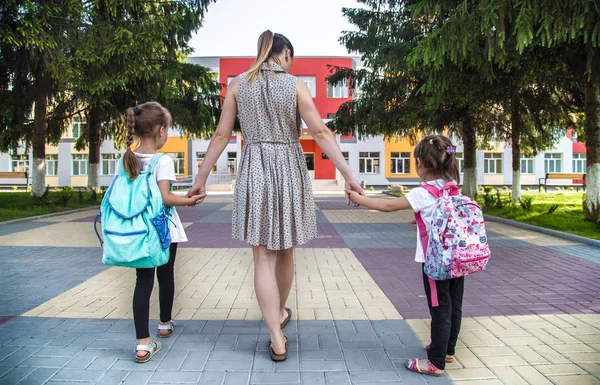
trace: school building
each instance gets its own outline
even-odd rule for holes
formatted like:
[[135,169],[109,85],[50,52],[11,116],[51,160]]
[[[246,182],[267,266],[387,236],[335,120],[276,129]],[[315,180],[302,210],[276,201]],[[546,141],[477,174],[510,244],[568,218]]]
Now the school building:
[[[419,183],[413,155],[414,147],[407,138],[398,137],[385,140],[382,136],[359,140],[353,135],[336,135],[337,140],[346,159],[361,181],[370,186],[383,186],[391,184],[414,185]],[[327,122],[341,105],[352,99],[352,90],[346,85],[331,86],[326,81],[330,66],[361,68],[362,64],[359,57],[296,57],[291,73],[307,84],[322,119]],[[76,117],[57,146],[46,145],[47,172],[46,183],[51,186],[66,186],[83,187],[87,185],[88,161],[87,150],[77,152],[74,145],[86,123]],[[544,177],[546,172],[586,172],[585,147],[571,132],[566,130],[565,136],[558,141],[553,148],[535,156],[521,158],[522,185],[537,185],[538,179]],[[177,176],[187,181],[196,175],[208,148],[208,141],[188,139],[178,128],[172,128],[169,132],[169,139],[162,150],[174,159]],[[477,151],[478,184],[494,186],[512,185],[512,158],[510,146],[502,142],[494,142],[491,150]],[[318,181],[333,181],[342,179],[329,158],[324,154],[303,124],[300,141],[305,154],[307,167],[312,178]],[[251,57],[188,57],[187,61],[210,68],[222,84],[227,84],[236,76],[247,70],[255,60]],[[241,134],[233,134],[228,145],[215,166],[208,184],[226,184],[234,181],[243,145]],[[100,183],[105,186],[109,185],[115,171],[116,163],[124,150],[117,150],[111,140],[105,140],[101,146]],[[0,154],[0,171],[28,171],[32,165],[32,155],[19,148],[12,153]],[[457,155],[462,172],[463,162],[462,145],[457,143]]]

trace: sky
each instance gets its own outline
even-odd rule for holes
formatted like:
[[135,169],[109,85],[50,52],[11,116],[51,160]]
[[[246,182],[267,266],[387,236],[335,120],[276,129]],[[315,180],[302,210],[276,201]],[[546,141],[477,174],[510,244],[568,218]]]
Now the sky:
[[208,7],[203,26],[191,39],[190,45],[194,50],[193,56],[256,56],[258,36],[266,29],[285,35],[293,45],[296,56],[349,56],[347,50],[338,42],[343,30],[356,30],[342,14],[342,7],[352,8],[360,6],[355,0],[218,0]]

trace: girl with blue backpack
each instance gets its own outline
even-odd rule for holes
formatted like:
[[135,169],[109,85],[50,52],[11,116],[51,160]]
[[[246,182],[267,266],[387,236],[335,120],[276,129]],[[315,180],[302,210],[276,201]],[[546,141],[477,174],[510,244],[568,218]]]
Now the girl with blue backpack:
[[458,162],[455,155],[455,148],[447,137],[440,135],[431,135],[424,138],[416,145],[414,152],[417,173],[422,181],[421,186],[412,190],[405,196],[394,199],[384,199],[370,198],[348,191],[353,202],[376,210],[387,212],[410,209],[415,212],[415,221],[412,222],[417,231],[417,243],[415,261],[422,264],[423,280],[431,317],[431,343],[426,346],[428,359],[411,358],[404,363],[407,369],[416,372],[436,376],[444,375],[445,364],[454,361],[455,349],[461,325],[464,287],[464,276],[484,269],[490,256],[481,209],[473,200],[460,194],[457,185],[459,178]]
[[[171,192],[171,183],[176,181],[174,163],[168,155],[158,153],[168,140],[168,129],[171,123],[171,116],[168,110],[157,102],[147,102],[127,110],[127,150],[119,162],[115,179],[107,191],[101,209],[104,244],[103,256],[104,264],[135,267],[137,276],[133,299],[133,316],[138,341],[135,360],[140,363],[149,361],[161,348],[160,342],[151,340],[149,330],[149,311],[155,271],[159,285],[160,322],[158,326],[158,336],[162,338],[170,337],[176,328],[171,314],[174,300],[174,265],[178,243],[188,241],[175,206],[193,206],[203,201],[205,195],[182,197]],[[140,143],[134,152],[131,148],[135,135]]]

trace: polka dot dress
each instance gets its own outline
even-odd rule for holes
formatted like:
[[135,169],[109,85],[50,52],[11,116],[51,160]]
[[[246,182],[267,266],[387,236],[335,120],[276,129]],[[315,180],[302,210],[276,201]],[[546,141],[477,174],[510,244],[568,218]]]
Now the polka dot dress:
[[299,139],[301,132],[301,120],[297,109],[296,86],[296,78],[288,74],[278,65],[273,63],[269,65],[264,63],[261,72],[263,80],[246,83],[246,74],[240,75],[238,93],[238,114],[244,138],[244,145],[235,190],[233,209],[232,232],[233,238],[245,241],[255,246],[264,245],[271,250],[281,250],[305,243],[316,237],[316,221],[311,181]]

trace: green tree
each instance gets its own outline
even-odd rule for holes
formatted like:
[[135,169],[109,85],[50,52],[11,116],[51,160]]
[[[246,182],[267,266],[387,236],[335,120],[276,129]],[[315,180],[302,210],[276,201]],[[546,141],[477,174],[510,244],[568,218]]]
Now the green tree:
[[334,68],[335,74],[329,79],[333,84],[348,78],[353,89],[360,89],[360,95],[342,106],[329,126],[341,132],[356,129],[358,135],[409,136],[413,141],[423,134],[448,130],[462,140],[465,148],[464,193],[473,196],[477,194],[476,148],[489,142],[493,132],[490,128],[495,126],[502,114],[488,111],[497,93],[492,87],[482,87],[483,82],[476,68],[460,67],[448,62],[444,71],[428,68],[410,56],[420,42],[440,21],[415,18],[408,7],[412,1],[374,0],[359,1],[366,4],[367,8],[343,9],[344,13],[359,31],[345,33],[341,39],[350,52],[360,52],[366,69],[357,70]]
[[71,53],[70,39],[82,13],[82,3],[72,0],[50,1],[46,0],[32,1],[18,1],[6,0],[0,8],[0,103],[2,107],[0,118],[0,150],[5,151],[14,150],[23,143],[27,148],[33,146],[32,198],[42,198],[45,188],[45,147],[47,140],[57,141],[64,126],[64,118],[72,109],[71,99],[65,94],[71,74],[69,60]]
[[[551,57],[561,57],[569,73],[568,80],[580,85],[584,95],[582,106],[585,117],[584,136],[586,140],[588,188],[586,194],[587,215],[597,221],[600,216],[600,100],[598,87],[600,33],[600,14],[596,2],[584,0],[555,0],[540,2],[528,2],[508,0],[496,1],[491,0],[455,2],[439,2],[423,0],[414,8],[420,14],[428,14],[434,12],[453,12],[444,32],[452,35],[451,45],[446,39],[443,47],[433,39],[429,39],[429,43],[435,48],[429,50],[438,54],[436,60],[448,54],[455,60],[468,55],[471,46],[467,37],[471,26],[460,22],[468,13],[478,24],[478,35],[485,39],[487,60],[502,65],[510,62],[515,53],[522,55],[529,49],[546,48],[546,53]],[[571,88],[577,95],[577,86]]]
[[194,135],[206,135],[214,129],[219,106],[218,90],[220,86],[207,68],[183,62],[185,57],[191,52],[188,43],[192,33],[201,27],[204,14],[211,0],[149,2],[121,1],[92,1],[88,3],[89,22],[84,25],[78,43],[75,66],[77,76],[74,91],[80,101],[87,107],[88,125],[84,135],[76,142],[79,149],[89,146],[89,168],[88,185],[93,189],[99,189],[100,147],[103,138],[116,137],[118,142],[124,131],[123,114],[126,108],[150,100],[156,100],[171,110],[175,124]]

